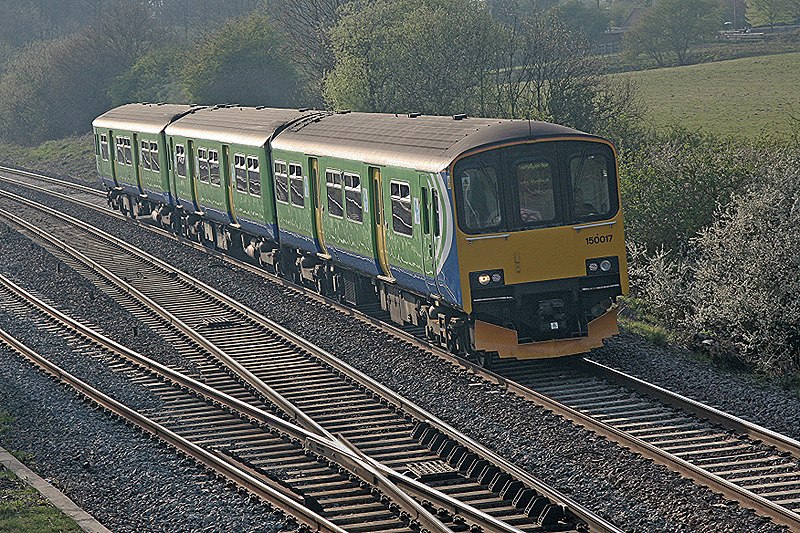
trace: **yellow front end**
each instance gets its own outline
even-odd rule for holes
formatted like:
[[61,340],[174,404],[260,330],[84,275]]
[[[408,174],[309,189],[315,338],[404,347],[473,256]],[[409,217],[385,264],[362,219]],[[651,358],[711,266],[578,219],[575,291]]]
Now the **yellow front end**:
[[[615,302],[618,295],[627,293],[628,285],[623,227],[616,176],[616,155],[610,143],[604,143],[609,154],[609,194],[613,193],[617,205],[606,208],[612,216],[600,220],[598,215],[583,217],[591,220],[582,220],[575,215],[564,215],[563,225],[490,232],[465,232],[462,227],[470,223],[462,217],[456,233],[464,309],[472,318],[474,347],[479,350],[496,351],[502,357],[529,358],[546,358],[582,353],[601,346],[604,339],[618,333]],[[532,198],[506,202],[522,213],[536,212],[541,218],[541,191],[527,192]],[[515,170],[507,173],[526,186],[534,179],[521,174],[533,164],[523,157]],[[473,182],[458,182],[471,172],[467,166],[453,166],[454,187],[476,187]],[[565,188],[552,203],[565,206],[580,199]],[[555,171],[548,167],[547,182],[536,176],[536,185],[556,183]],[[561,167],[575,167],[574,158],[566,157]],[[467,192],[455,196],[464,210]],[[559,139],[562,146],[570,147],[569,140]],[[577,184],[576,178],[567,181],[569,186]],[[538,210],[517,206],[531,204]],[[581,146],[593,146],[581,139]]]

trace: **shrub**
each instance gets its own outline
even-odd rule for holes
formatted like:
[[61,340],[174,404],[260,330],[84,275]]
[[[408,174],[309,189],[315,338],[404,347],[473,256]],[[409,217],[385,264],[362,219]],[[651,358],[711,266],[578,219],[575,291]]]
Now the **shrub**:
[[693,311],[692,284],[692,270],[690,261],[661,247],[652,254],[648,254],[644,247],[635,243],[628,243],[628,267],[630,287],[629,304],[638,316],[650,322],[660,324],[673,332],[680,332],[685,330]]
[[684,252],[697,232],[712,222],[715,209],[728,203],[732,194],[751,181],[761,167],[767,164],[762,151],[735,138],[725,138],[678,129],[657,135],[633,149],[622,151],[620,168],[621,191],[625,213],[627,237],[651,251],[664,247],[668,251]]
[[698,258],[694,287],[695,299],[694,324],[698,331],[714,339],[723,348],[760,370],[773,373],[782,373],[800,368],[800,157],[787,146],[772,161],[783,161],[763,170],[759,181],[735,196],[729,207],[720,211],[717,220],[702,232],[696,243]]

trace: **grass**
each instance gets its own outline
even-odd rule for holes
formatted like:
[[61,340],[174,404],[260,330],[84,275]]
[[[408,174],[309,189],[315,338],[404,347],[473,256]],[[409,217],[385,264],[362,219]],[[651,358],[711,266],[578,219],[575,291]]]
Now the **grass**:
[[69,518],[43,498],[37,491],[19,482],[14,474],[8,470],[0,469],[0,533],[27,531],[42,533],[53,533],[58,532],[77,533],[82,530]]
[[[23,483],[10,471],[0,466],[0,533],[7,533],[25,531],[48,533],[64,532],[73,533],[82,531],[74,522],[46,500],[34,489],[29,487]],[[13,416],[0,408],[0,435],[6,432],[13,422]],[[13,453],[23,463],[29,454]]]
[[798,134],[800,127],[800,52],[754,57],[709,63],[619,74],[636,80],[640,87],[642,96],[649,109],[648,118],[652,125],[658,127],[677,124],[688,129],[726,135],[738,135],[754,138],[765,132],[781,135]]
[[20,167],[49,172],[56,174],[67,174],[95,180],[95,158],[93,144],[93,138],[91,134],[86,134],[53,141],[47,141],[37,146],[28,147],[0,141],[0,163],[12,164]]

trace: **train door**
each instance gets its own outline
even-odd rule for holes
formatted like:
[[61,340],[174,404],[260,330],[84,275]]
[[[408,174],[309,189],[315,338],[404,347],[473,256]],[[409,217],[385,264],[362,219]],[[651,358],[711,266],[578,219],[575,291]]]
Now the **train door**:
[[436,190],[429,186],[428,176],[420,173],[420,200],[421,222],[421,248],[422,267],[429,293],[434,294],[438,293],[436,282],[436,257],[434,238],[432,198],[432,193]]
[[222,160],[220,163],[221,179],[226,192],[226,196],[227,210],[232,223],[238,225],[237,217],[235,211],[235,206],[233,198],[233,191],[235,171],[233,168],[230,156],[230,147],[227,145],[222,145]]
[[118,163],[116,155],[117,148],[113,130],[108,129],[108,133],[109,153],[109,161],[111,169],[111,176],[115,186],[119,188],[119,183],[117,177],[117,173],[116,164]]
[[198,202],[197,183],[197,174],[199,162],[197,159],[197,155],[195,152],[194,141],[187,139],[186,144],[187,155],[186,157],[189,168],[189,175],[187,176],[190,181],[191,199],[195,207],[195,211],[200,212],[200,206]]
[[144,194],[145,190],[142,181],[141,157],[138,134],[134,133],[132,135],[132,154],[133,160],[132,162],[135,182],[141,194]]
[[319,248],[322,254],[330,256],[325,243],[324,229],[322,212],[323,214],[322,193],[322,185],[320,182],[320,174],[319,170],[318,159],[314,157],[308,157],[308,168],[310,185],[313,189],[311,195],[313,199],[314,217],[314,229]]
[[170,136],[169,140],[167,166],[167,173],[170,191],[172,195],[175,206],[180,205],[178,198],[179,198],[177,182],[177,174],[174,144],[173,140]]
[[376,249],[376,253],[383,275],[386,277],[392,278],[390,270],[386,246],[386,226],[384,212],[383,190],[381,172],[379,168],[373,167],[369,167],[370,178],[372,182],[373,195],[372,196],[373,222],[375,230]]

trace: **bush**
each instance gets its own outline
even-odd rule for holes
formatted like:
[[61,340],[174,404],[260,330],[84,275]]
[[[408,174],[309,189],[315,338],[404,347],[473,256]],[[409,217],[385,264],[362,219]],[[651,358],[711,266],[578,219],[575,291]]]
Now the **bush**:
[[632,309],[638,317],[652,323],[660,324],[672,332],[681,332],[686,330],[693,312],[692,281],[693,272],[689,261],[661,248],[649,256],[643,246],[628,242],[628,266],[630,289],[627,307]]
[[710,224],[719,205],[727,205],[733,193],[750,182],[762,167],[768,164],[761,150],[734,138],[724,138],[676,129],[655,136],[636,147],[622,152],[620,168],[621,192],[624,206],[627,237],[652,252],[660,248],[682,254],[688,249],[689,242],[699,230]]
[[800,369],[800,158],[787,147],[775,159],[783,162],[765,170],[758,182],[735,196],[729,207],[719,213],[718,219],[697,238],[696,247],[699,254],[694,285],[696,302],[694,320],[697,330],[714,339],[721,347],[762,371],[780,373]]
[[273,26],[266,15],[255,13],[247,17],[230,20],[219,30],[198,43],[181,76],[182,85],[190,98],[199,103],[236,103],[242,105],[290,106],[294,103],[297,86],[297,76],[285,55],[280,39],[281,33]]

